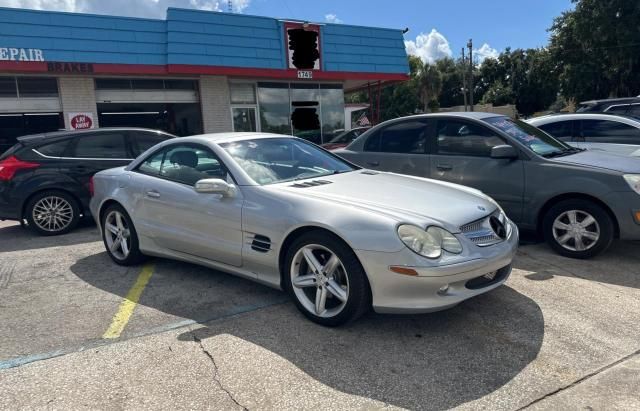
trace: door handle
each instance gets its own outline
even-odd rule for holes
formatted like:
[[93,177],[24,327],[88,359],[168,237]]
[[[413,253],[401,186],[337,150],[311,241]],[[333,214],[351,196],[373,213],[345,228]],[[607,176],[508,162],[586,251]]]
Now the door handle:
[[437,164],[436,167],[439,170],[444,171],[448,171],[452,170],[453,166],[449,164]]
[[376,167],[379,166],[379,162],[377,161],[367,161],[366,163],[367,165]]
[[154,190],[150,190],[145,192],[146,196],[152,198],[158,198],[160,197],[160,193]]

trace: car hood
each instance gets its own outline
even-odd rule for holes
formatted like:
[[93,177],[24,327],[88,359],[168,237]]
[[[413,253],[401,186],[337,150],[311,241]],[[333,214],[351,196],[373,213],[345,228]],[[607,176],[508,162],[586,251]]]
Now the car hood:
[[[338,203],[385,215],[401,222],[410,222],[416,224],[428,224],[436,221],[451,231],[459,231],[460,226],[479,219],[493,212],[498,207],[491,199],[477,190],[455,184],[409,176],[365,170],[360,170],[343,174],[280,184],[285,190],[307,198],[312,197],[332,203]],[[331,182],[319,185],[309,185],[319,181]]]
[[549,159],[555,162],[605,169],[625,173],[629,173],[640,174],[640,162],[637,158],[614,153],[606,152],[595,150],[586,150],[578,153],[561,157],[556,157]]

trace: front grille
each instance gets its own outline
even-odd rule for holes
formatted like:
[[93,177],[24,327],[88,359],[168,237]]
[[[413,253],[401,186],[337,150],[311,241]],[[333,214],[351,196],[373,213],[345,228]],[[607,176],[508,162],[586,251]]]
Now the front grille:
[[461,226],[460,230],[466,238],[478,246],[483,247],[494,245],[505,240],[499,236],[491,225],[491,221],[492,217],[497,219],[504,224],[507,224],[506,216],[499,210],[496,210],[495,212],[483,218],[466,224]]

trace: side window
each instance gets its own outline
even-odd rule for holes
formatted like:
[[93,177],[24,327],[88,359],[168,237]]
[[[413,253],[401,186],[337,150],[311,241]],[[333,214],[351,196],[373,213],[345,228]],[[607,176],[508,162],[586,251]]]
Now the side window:
[[640,130],[632,126],[619,122],[607,120],[582,120],[581,133],[581,137],[583,137],[585,142],[617,143],[622,144],[638,144],[640,141]]
[[63,157],[66,153],[67,147],[69,146],[71,139],[65,139],[67,140],[60,141],[53,143],[43,145],[36,148],[35,150],[41,154],[45,156],[56,157]]
[[207,148],[201,146],[188,144],[181,144],[167,147],[159,152],[153,153],[142,163],[138,167],[137,171],[147,174],[153,175],[158,177],[192,186],[199,180],[209,178],[216,178],[227,179],[227,171],[216,155]]
[[479,125],[455,120],[439,120],[437,130],[436,153],[443,155],[459,155],[489,157],[491,153],[492,148],[499,145],[506,144],[503,140],[490,130]]
[[367,139],[365,142],[364,147],[364,151],[373,152],[378,152],[380,149],[380,130],[377,130],[371,134]]
[[572,129],[574,121],[557,121],[559,122],[550,123],[542,125],[538,127],[544,131],[552,136],[557,138],[563,141],[571,141],[573,133]]
[[635,103],[633,104],[632,104],[629,110],[628,115],[634,116],[636,117],[640,117],[640,104],[636,103]]
[[76,139],[74,157],[79,158],[119,159],[126,159],[131,156],[127,153],[124,133],[106,132],[105,133],[85,134],[79,135]]
[[615,105],[617,106],[612,106],[606,110],[605,109],[606,113],[617,114],[625,114],[629,108],[629,105]]
[[150,148],[159,143],[164,141],[170,137],[166,135],[158,133],[141,131],[133,131],[129,134],[130,136],[133,150],[135,155],[137,156],[141,154]]
[[380,135],[380,152],[393,153],[410,153],[421,154],[425,153],[427,124],[422,121],[405,121],[388,126],[381,130]]

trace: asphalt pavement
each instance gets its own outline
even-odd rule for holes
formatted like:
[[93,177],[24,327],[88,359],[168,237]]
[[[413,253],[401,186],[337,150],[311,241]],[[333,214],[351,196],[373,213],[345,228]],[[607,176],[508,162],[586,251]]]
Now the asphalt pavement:
[[124,268],[110,262],[94,226],[87,225],[65,236],[37,237],[13,223],[0,224],[0,409],[46,408],[51,409],[357,409],[398,408],[435,410],[446,409],[640,409],[640,243],[617,242],[608,253],[589,261],[571,260],[553,254],[544,244],[521,245],[514,270],[506,285],[446,311],[423,315],[400,316],[371,314],[348,326],[330,329],[311,323],[300,314],[284,293],[218,271],[157,258],[142,266]]

